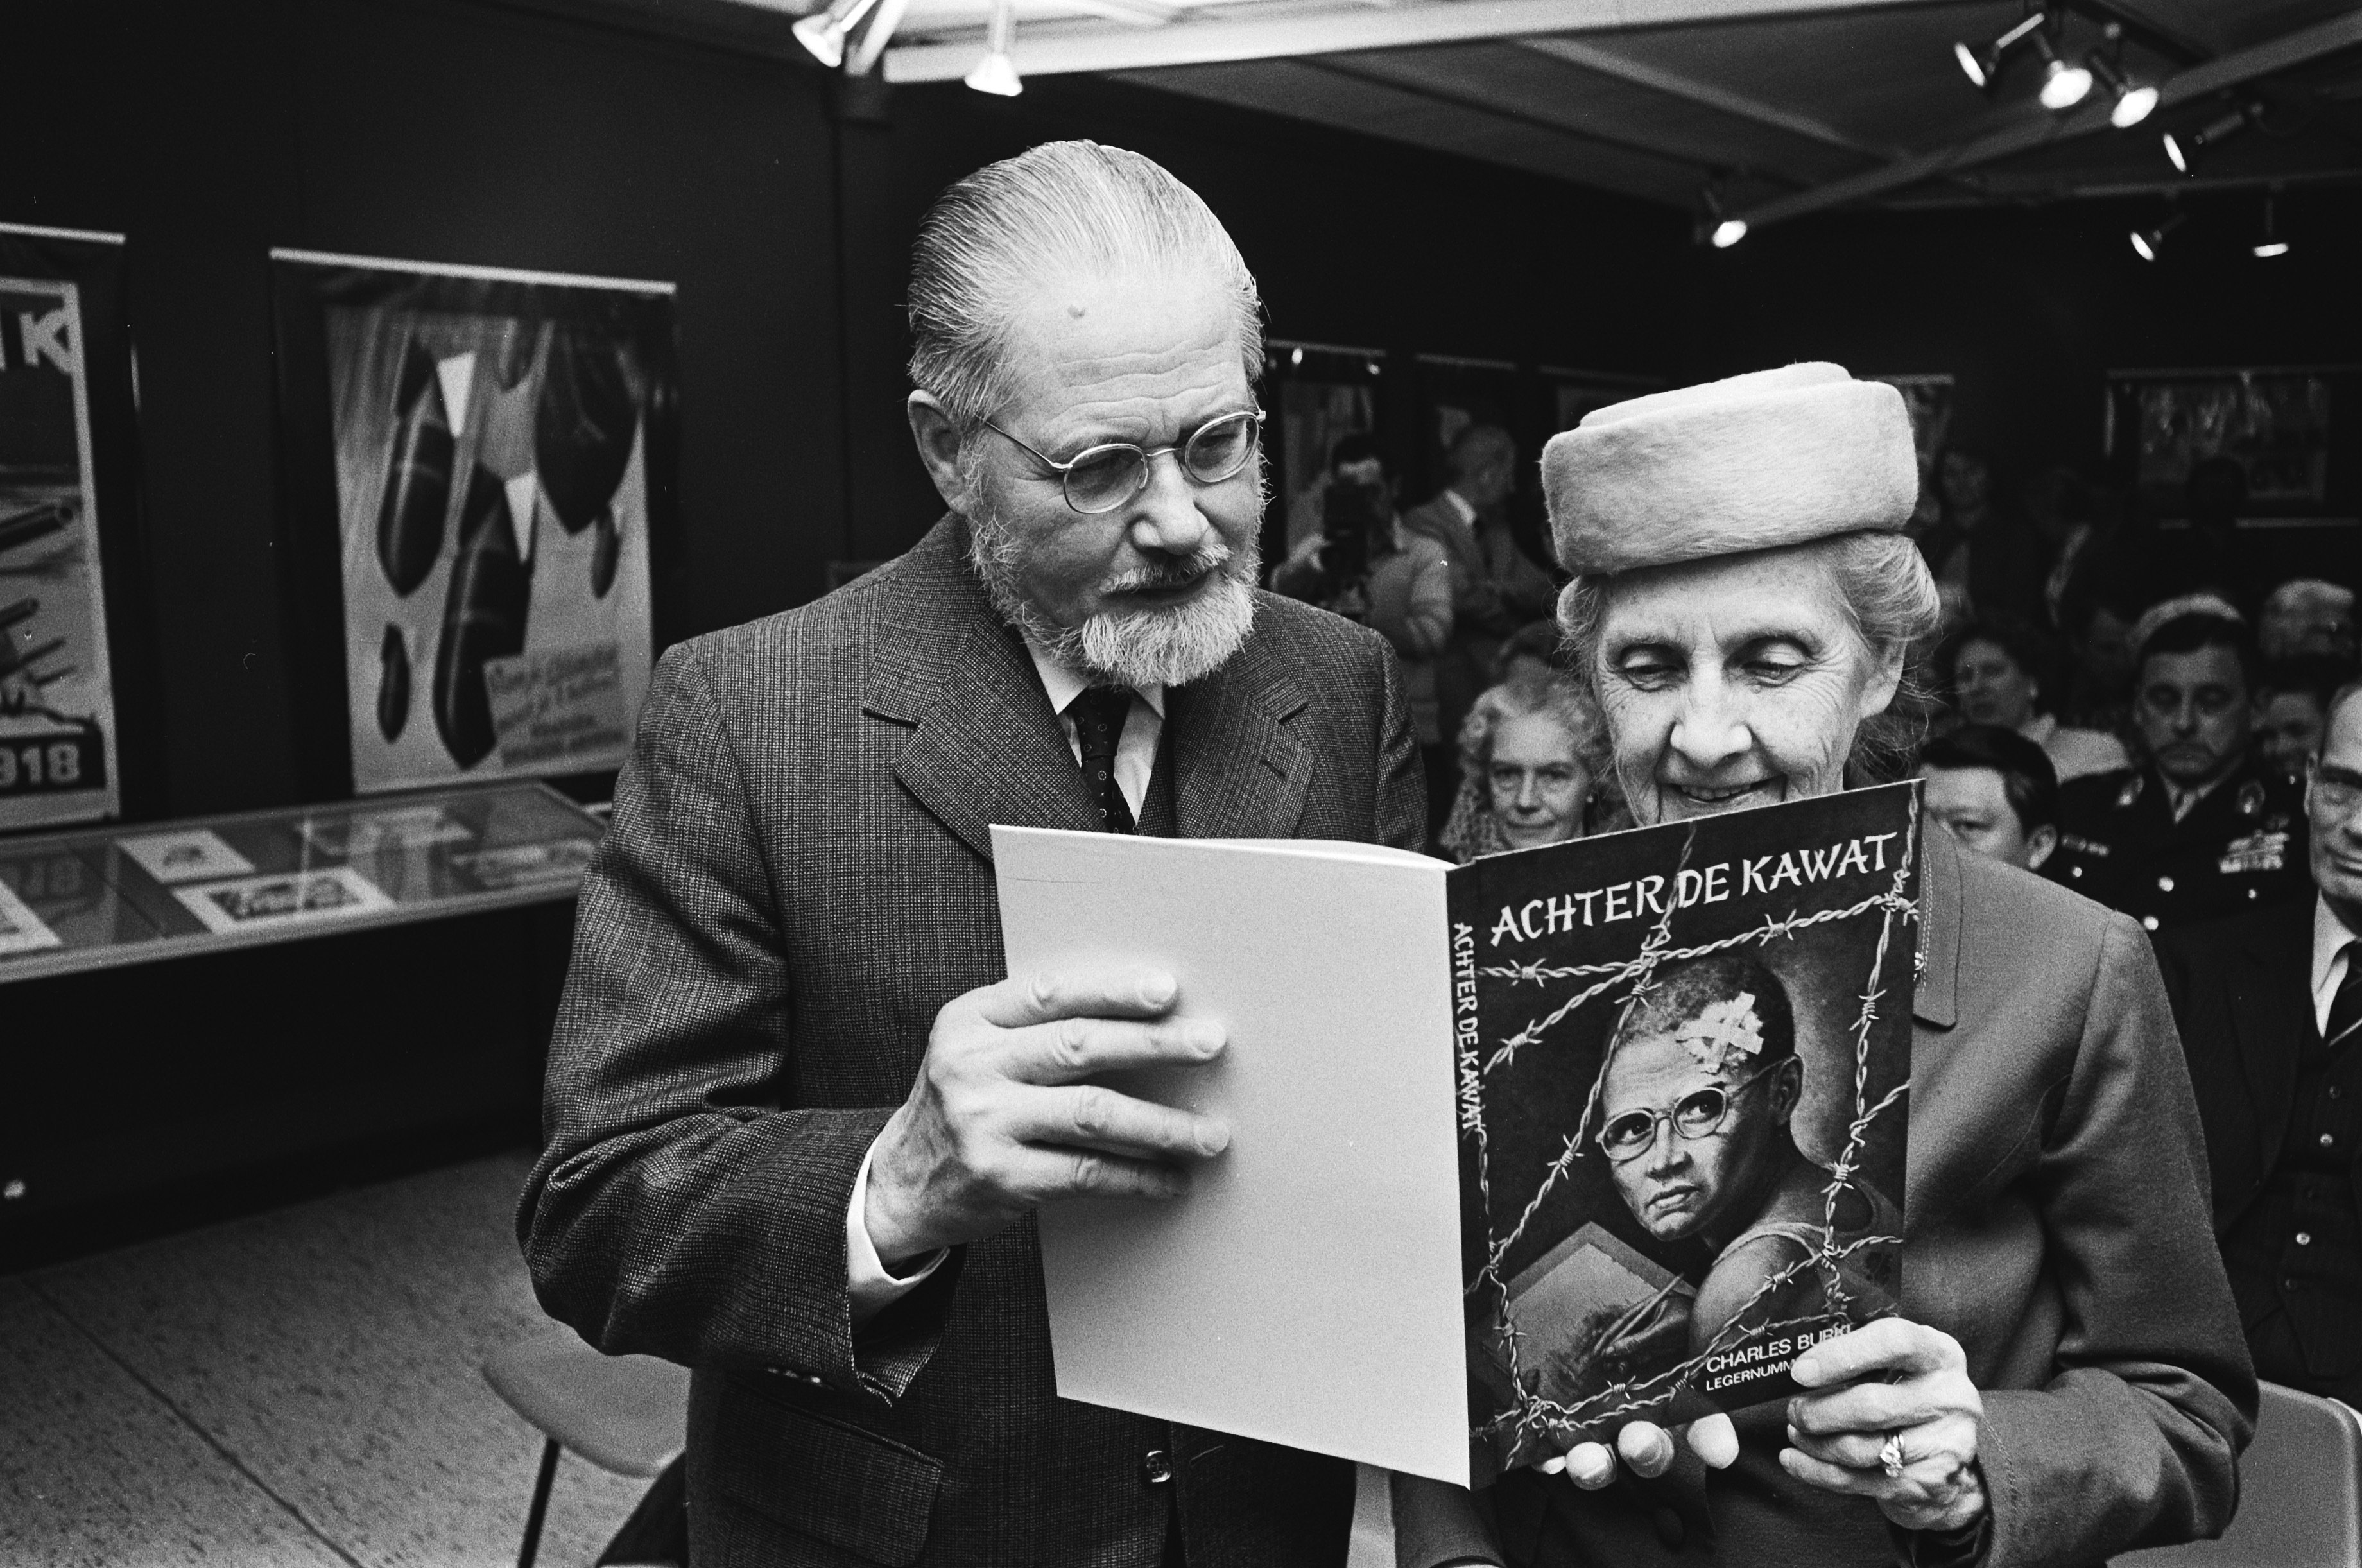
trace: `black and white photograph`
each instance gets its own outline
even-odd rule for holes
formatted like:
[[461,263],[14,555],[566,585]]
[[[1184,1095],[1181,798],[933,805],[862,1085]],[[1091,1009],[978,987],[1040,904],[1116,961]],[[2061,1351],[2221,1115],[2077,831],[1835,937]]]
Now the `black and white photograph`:
[[0,221],[0,1568],[2362,1568],[2362,0],[17,0],[6,16]]

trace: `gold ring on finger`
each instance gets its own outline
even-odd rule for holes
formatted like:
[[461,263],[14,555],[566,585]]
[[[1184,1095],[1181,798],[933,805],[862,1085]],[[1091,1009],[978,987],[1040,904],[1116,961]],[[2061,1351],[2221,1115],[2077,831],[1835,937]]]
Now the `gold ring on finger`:
[[1900,1478],[1904,1473],[1904,1465],[1901,1432],[1893,1431],[1886,1436],[1878,1452],[1879,1462],[1885,1474],[1890,1478]]

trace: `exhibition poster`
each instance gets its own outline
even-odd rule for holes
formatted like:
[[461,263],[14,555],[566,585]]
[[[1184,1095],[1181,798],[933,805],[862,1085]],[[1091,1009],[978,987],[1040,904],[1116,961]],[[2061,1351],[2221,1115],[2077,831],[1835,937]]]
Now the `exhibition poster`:
[[1175,976],[1179,1014],[1220,1021],[1229,1043],[1211,1062],[1107,1076],[1113,1088],[1221,1118],[1229,1145],[1196,1165],[1182,1201],[1062,1203],[1038,1217],[1050,1328],[1060,1396],[1467,1485],[1606,1440],[1635,1418],[1673,1423],[1784,1397],[1803,1349],[1892,1310],[1898,1300],[1918,878],[1916,784],[1904,783],[1485,857],[1462,867],[1383,846],[1306,841],[1229,842],[995,827],[994,856],[1010,973],[1021,976],[1107,962],[1153,963]]
[[2134,478],[2142,500],[2163,516],[2183,513],[2190,471],[2207,458],[2225,458],[2239,465],[2247,502],[2266,514],[2301,514],[2322,512],[2332,492],[2332,457],[2337,447],[2333,421],[2333,383],[2352,376],[2324,369],[2229,369],[2207,371],[2110,371],[2105,445],[2112,458],[2129,446]]
[[672,445],[657,428],[672,408],[672,286],[276,251],[281,311],[317,311],[316,333],[281,334],[287,347],[318,349],[323,364],[282,366],[281,401],[325,398],[333,460],[333,515],[295,524],[335,528],[351,787],[363,794],[469,778],[577,774],[620,767],[652,663],[650,537],[658,498],[670,494]]
[[52,276],[6,275],[39,253],[29,246],[0,243],[0,831],[113,817],[120,812],[116,735],[101,559],[82,292],[75,282]]

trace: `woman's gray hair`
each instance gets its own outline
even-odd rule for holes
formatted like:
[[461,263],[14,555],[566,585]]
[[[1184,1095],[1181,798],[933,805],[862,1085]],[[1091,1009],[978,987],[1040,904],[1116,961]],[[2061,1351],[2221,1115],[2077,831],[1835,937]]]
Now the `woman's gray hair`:
[[[1901,533],[1858,531],[1830,536],[1790,547],[1797,556],[1822,561],[1829,569],[1852,627],[1875,656],[1901,650],[1905,659],[1902,684],[1886,711],[1863,722],[1856,735],[1848,772],[1859,781],[1884,781],[1907,774],[1924,733],[1933,700],[1925,675],[1925,646],[1938,624],[1939,602],[1935,580],[1915,544]],[[1598,636],[1617,582],[1614,577],[1577,577],[1561,594],[1560,621],[1574,651],[1579,677],[1596,690]]]
[[971,430],[1008,399],[1006,335],[1016,303],[1028,287],[1066,271],[1120,269],[1202,274],[1218,282],[1233,297],[1242,366],[1251,383],[1263,374],[1262,306],[1256,284],[1231,237],[1201,198],[1158,164],[1137,153],[1085,140],[1049,142],[977,171],[948,188],[927,213],[914,245],[908,308],[913,345],[908,370],[915,386],[933,394],[963,431]]
[[1596,779],[1604,774],[1608,756],[1605,720],[1592,693],[1569,678],[1555,676],[1534,681],[1499,684],[1484,690],[1473,701],[1457,738],[1463,778],[1481,779],[1490,765],[1494,736],[1502,720],[1515,716],[1543,716],[1558,723],[1574,739],[1576,760]]

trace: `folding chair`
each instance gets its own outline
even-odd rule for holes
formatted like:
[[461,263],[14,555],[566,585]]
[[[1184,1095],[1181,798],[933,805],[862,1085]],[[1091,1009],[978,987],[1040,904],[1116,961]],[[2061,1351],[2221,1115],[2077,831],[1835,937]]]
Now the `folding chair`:
[[651,1479],[668,1471],[685,1446],[690,1373],[682,1367],[647,1355],[606,1356],[568,1332],[536,1337],[501,1349],[487,1358],[480,1370],[492,1388],[508,1405],[546,1438],[518,1557],[518,1568],[534,1568],[560,1449],[570,1451],[610,1473]]
[[2223,1539],[2130,1553],[2113,1560],[2117,1568],[2362,1568],[2362,1418],[2341,1403],[2265,1382],[2255,1440],[2241,1459],[2241,1498],[2235,1518]]

